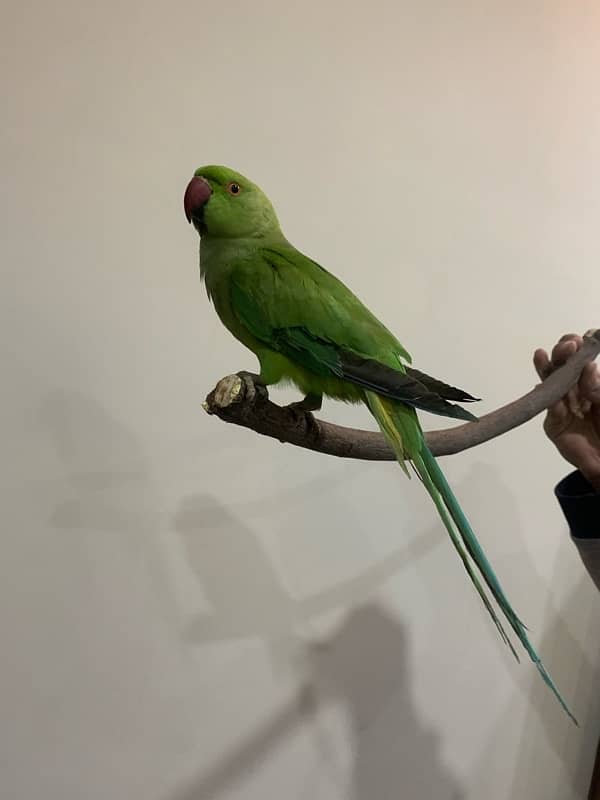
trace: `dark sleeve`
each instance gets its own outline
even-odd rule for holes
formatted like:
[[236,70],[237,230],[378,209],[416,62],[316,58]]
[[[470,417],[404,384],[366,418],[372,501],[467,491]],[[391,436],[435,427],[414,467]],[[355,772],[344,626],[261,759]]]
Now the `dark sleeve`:
[[600,590],[600,493],[593,488],[580,472],[576,471],[565,478],[556,486],[555,493],[569,525],[573,540],[578,549],[583,562],[596,585]]
[[556,486],[555,493],[557,498],[566,517],[573,537],[577,539],[600,539],[600,495],[583,476],[580,472],[576,471],[567,476]]

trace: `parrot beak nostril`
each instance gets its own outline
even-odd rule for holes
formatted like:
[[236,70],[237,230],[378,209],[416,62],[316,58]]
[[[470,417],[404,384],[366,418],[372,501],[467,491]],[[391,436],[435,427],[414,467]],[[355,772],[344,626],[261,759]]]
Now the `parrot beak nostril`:
[[186,189],[184,197],[184,210],[187,221],[191,223],[193,219],[202,215],[204,205],[207,203],[212,193],[212,189],[209,183],[203,178],[198,176],[194,176],[189,183]]

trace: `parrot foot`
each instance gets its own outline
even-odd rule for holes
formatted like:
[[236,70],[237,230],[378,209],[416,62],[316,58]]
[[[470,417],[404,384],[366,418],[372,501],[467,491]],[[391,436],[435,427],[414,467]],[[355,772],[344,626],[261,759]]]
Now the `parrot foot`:
[[304,425],[306,434],[309,438],[318,438],[320,431],[319,425],[315,418],[311,412],[320,410],[322,403],[322,396],[318,395],[309,394],[303,400],[286,405],[284,408],[293,420],[296,425]]
[[259,395],[262,399],[268,399],[268,391],[265,384],[262,381],[260,375],[246,371],[239,371],[236,375],[241,381],[243,385],[243,390],[241,386],[239,390],[243,393],[241,399],[251,402]]
[[225,409],[237,403],[246,402],[252,403],[259,396],[264,399],[268,398],[267,388],[259,382],[259,376],[246,372],[242,372],[235,374],[229,375],[220,380],[214,390],[202,406],[209,414],[214,413],[212,408]]
[[322,395],[313,394],[309,394],[304,397],[304,400],[291,403],[284,407],[287,409],[305,412],[319,411],[322,406]]

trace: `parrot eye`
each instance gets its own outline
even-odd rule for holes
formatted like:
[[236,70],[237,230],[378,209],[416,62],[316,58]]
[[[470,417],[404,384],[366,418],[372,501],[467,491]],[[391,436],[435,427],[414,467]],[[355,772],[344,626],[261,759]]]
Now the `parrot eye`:
[[234,182],[230,182],[227,186],[226,188],[228,192],[232,195],[236,195],[240,193],[241,192],[241,188],[238,184]]

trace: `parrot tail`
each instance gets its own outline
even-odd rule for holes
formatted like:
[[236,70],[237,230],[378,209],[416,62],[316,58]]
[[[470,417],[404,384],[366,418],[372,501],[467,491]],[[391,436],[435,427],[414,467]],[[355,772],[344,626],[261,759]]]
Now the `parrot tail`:
[[365,392],[367,404],[376,421],[392,447],[403,470],[408,473],[405,461],[410,461],[434,503],[441,519],[460,558],[474,586],[504,641],[519,662],[518,656],[482,582],[480,576],[510,626],[535,665],[544,681],[553,692],[561,706],[574,723],[578,724],[528,638],[525,626],[517,616],[505,594],[467,519],[435,459],[426,445],[414,410],[371,392]]

